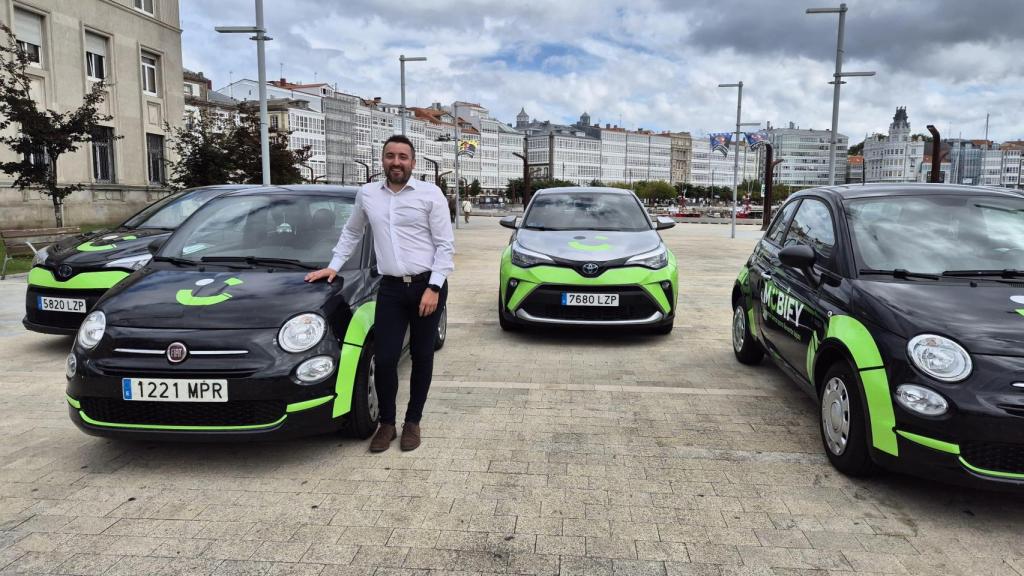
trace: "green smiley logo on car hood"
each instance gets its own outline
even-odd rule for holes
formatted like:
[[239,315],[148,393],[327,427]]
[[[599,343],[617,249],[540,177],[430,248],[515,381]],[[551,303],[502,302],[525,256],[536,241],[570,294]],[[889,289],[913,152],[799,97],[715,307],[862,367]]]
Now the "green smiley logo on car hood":
[[[176,296],[177,303],[187,306],[206,306],[218,304],[226,301],[232,298],[231,293],[223,292],[209,296],[195,296],[196,289],[182,289],[177,291]],[[227,286],[235,286],[243,283],[243,281],[237,278],[232,277],[222,282]],[[200,288],[209,285],[215,281],[212,279],[208,278],[197,281],[195,285]]]
[[[1010,296],[1010,301],[1014,303],[1020,305],[1024,305],[1024,296],[1020,295]],[[1017,308],[1015,311],[1020,315],[1024,316],[1024,308]]]
[[[579,241],[587,239],[582,236],[578,236],[568,243],[569,247],[575,250],[590,252],[607,251],[613,247],[609,244],[603,242],[599,244],[587,244]],[[598,235],[594,237],[594,240],[603,241],[609,239],[605,236]]]
[[117,245],[113,243],[113,241],[122,240],[128,241],[138,239],[135,235],[120,236],[115,234],[106,236],[99,239],[100,242],[108,242],[101,244],[95,244],[91,241],[86,242],[76,247],[77,251],[92,252],[112,250],[117,248]]

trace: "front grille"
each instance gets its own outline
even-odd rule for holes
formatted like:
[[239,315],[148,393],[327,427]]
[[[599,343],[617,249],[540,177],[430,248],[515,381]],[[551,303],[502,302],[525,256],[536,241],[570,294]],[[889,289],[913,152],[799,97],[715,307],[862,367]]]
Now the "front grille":
[[105,398],[84,398],[80,400],[82,410],[92,419],[107,423],[128,424],[140,424],[174,426],[241,426],[267,424],[277,421],[285,413],[286,405],[281,401],[233,401],[221,403],[157,402],[133,401]]
[[[647,319],[660,310],[643,288],[632,286],[541,286],[534,290],[525,300],[521,308],[534,317],[561,320],[596,321],[621,321]],[[619,305],[615,307],[585,306],[564,306],[561,299],[563,292],[596,293],[619,293]]]
[[1024,474],[1024,444],[986,443],[969,443],[961,445],[961,455],[965,461],[978,468],[994,471]]
[[[91,310],[106,290],[63,290],[35,287],[30,287],[26,293],[26,308],[28,321],[46,326],[70,329],[77,329],[86,316],[87,312]],[[49,311],[43,311],[38,308],[38,296],[63,298],[84,299],[86,303],[86,310],[80,313]]]

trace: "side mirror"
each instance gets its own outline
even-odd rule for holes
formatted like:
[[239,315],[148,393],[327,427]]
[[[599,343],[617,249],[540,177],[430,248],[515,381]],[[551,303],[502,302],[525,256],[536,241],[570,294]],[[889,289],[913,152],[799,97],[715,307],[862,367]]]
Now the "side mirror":
[[153,240],[147,247],[148,252],[152,255],[155,255],[165,243],[168,237],[162,237]]
[[661,230],[668,229],[673,227],[677,224],[673,218],[664,216],[658,216],[656,219],[656,229]]
[[799,244],[794,244],[781,249],[779,253],[779,259],[784,265],[802,270],[812,268],[816,260],[816,254],[810,246]]
[[513,230],[517,228],[516,221],[517,217],[513,215],[503,217],[499,220],[499,224],[503,227],[509,228]]

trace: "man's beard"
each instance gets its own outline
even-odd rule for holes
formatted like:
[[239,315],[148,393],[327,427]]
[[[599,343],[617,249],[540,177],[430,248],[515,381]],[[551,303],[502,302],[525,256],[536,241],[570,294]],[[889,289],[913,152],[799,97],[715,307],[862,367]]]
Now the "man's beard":
[[397,180],[392,177],[392,172],[390,169],[387,174],[387,180],[389,184],[398,185],[404,186],[409,180],[411,176],[411,172],[405,172],[404,170],[398,169],[401,174]]

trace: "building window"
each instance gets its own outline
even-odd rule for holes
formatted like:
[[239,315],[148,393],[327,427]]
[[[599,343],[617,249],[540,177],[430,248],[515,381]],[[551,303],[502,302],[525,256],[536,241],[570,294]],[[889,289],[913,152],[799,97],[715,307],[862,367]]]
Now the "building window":
[[150,184],[162,185],[165,181],[164,172],[164,136],[152,134],[146,134],[148,169],[148,180]]
[[96,182],[107,183],[112,183],[115,179],[114,154],[114,138],[113,129],[108,127],[97,127],[92,136],[93,177]]
[[155,0],[133,0],[134,8],[150,15],[155,15],[154,4]]
[[142,89],[144,93],[154,96],[158,96],[158,82],[157,84],[158,73],[159,57],[153,54],[146,52],[142,52],[141,59]]
[[187,96],[194,96],[193,86],[189,83],[185,83],[183,87],[184,89],[184,94]]
[[[48,155],[43,146],[33,146],[24,154],[24,161],[34,166],[39,166],[46,167],[49,171],[50,163]],[[22,139],[28,143],[27,137]]]
[[41,67],[43,27],[43,17],[35,13],[15,8],[15,33],[19,50],[26,54],[30,64]]
[[87,75],[90,80],[103,80],[107,78],[106,70],[107,48],[107,38],[87,31],[85,36],[86,54],[86,63]]

